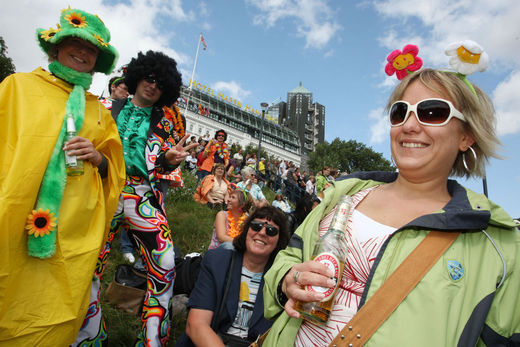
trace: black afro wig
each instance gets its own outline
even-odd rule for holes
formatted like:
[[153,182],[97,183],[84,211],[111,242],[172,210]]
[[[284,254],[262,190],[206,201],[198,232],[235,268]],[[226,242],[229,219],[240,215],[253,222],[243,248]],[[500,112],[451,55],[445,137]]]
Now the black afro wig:
[[138,83],[145,77],[152,75],[156,78],[161,88],[162,93],[160,98],[155,104],[155,106],[171,106],[177,100],[180,95],[180,88],[182,84],[182,79],[181,75],[177,69],[177,64],[175,60],[160,52],[148,50],[145,54],[139,52],[137,58],[133,58],[127,66],[125,74],[125,83],[130,94],[135,94]]

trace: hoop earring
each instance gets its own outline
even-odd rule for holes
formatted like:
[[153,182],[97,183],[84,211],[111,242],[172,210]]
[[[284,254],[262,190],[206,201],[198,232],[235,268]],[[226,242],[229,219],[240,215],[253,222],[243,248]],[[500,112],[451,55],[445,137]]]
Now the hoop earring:
[[391,163],[396,169],[397,167],[397,166],[392,155],[391,156]]
[[469,170],[469,168],[466,161],[465,154],[467,151],[462,153],[462,160],[464,167],[468,173],[471,173],[476,169],[477,165],[477,157],[476,153],[472,147],[470,145],[468,148],[471,152],[473,156],[474,160],[474,165],[473,170]]

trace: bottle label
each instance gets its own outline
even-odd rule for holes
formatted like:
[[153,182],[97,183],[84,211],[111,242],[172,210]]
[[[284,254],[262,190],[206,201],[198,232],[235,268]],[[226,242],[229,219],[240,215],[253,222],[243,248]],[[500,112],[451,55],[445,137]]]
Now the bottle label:
[[331,223],[328,229],[332,229],[341,231],[345,231],[348,221],[348,216],[350,208],[350,205],[347,203],[342,203],[337,206],[335,214]]
[[324,293],[325,297],[320,301],[324,302],[330,299],[333,295],[336,289],[337,285],[338,278],[340,277],[340,271],[341,267],[338,259],[333,253],[325,252],[318,255],[314,260],[319,262],[327,266],[334,274],[332,279],[335,281],[335,286],[332,288],[317,286],[313,286],[309,285],[305,286],[305,289],[310,292]]
[[65,153],[65,162],[67,167],[76,167],[77,165],[77,161],[76,156],[70,156]]

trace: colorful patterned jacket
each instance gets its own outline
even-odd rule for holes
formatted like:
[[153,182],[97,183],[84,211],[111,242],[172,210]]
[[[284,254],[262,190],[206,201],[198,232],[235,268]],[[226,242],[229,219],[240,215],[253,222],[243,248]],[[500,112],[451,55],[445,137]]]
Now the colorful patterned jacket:
[[[166,117],[165,114],[161,108],[154,106],[151,113],[150,127],[147,134],[148,138],[146,145],[144,149],[148,176],[148,181],[154,193],[160,208],[165,211],[164,201],[168,187],[169,181],[158,176],[169,175],[178,168],[178,165],[171,165],[166,161],[165,153],[175,145],[175,141],[173,137],[174,126],[173,121],[170,117]],[[127,99],[113,101],[111,112],[115,122],[119,114],[128,100]]]

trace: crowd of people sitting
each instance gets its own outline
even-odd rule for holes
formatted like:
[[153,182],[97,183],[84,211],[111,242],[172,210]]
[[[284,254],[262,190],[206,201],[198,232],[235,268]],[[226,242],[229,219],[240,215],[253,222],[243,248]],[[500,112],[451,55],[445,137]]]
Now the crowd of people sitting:
[[259,161],[255,153],[249,153],[243,156],[243,150],[239,147],[235,153],[230,153],[229,147],[226,143],[227,133],[221,129],[216,132],[214,138],[209,140],[207,136],[197,138],[192,136],[188,144],[197,143],[197,147],[191,151],[184,164],[187,170],[197,175],[199,185],[194,196],[195,200],[209,207],[224,210],[231,190],[238,189],[248,192],[253,198],[255,206],[262,206],[269,203],[262,192],[262,188],[266,186],[273,190],[276,195],[272,205],[287,213],[292,211],[291,205],[295,205],[305,196],[319,198],[324,190],[339,176],[339,170],[325,166],[315,174],[311,171],[301,171],[292,161],[275,159],[269,161],[262,157]]

